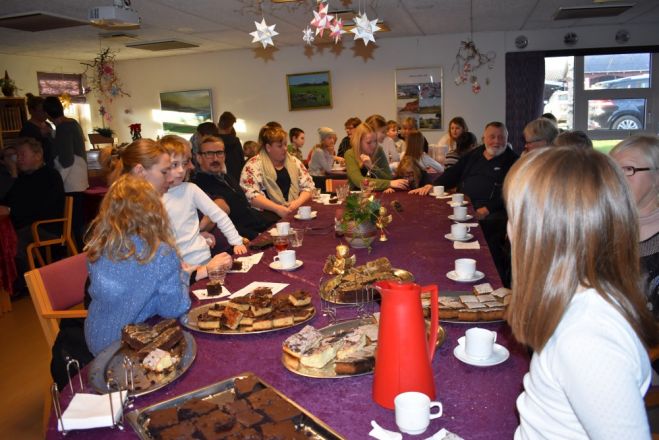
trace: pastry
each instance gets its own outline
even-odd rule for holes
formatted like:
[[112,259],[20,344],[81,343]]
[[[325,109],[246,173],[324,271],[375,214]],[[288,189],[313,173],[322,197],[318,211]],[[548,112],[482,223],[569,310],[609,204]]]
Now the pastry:
[[475,296],[476,295],[483,295],[487,294],[492,293],[493,289],[490,283],[481,283],[483,284],[474,285],[472,290]]
[[233,298],[228,302],[227,307],[231,307],[240,311],[243,312],[249,309],[251,304],[250,303],[250,298],[248,294],[244,296],[238,297]]
[[290,326],[294,325],[294,317],[292,313],[287,313],[283,311],[278,311],[273,313],[272,317],[272,321],[273,327],[278,328]]
[[343,343],[340,349],[337,350],[336,357],[337,360],[341,360],[345,359],[349,357],[355,352],[361,350],[365,346],[366,342],[366,336],[362,333],[358,332],[354,332],[349,334],[343,338]]
[[291,304],[296,307],[303,306],[307,305],[311,303],[311,295],[307,292],[300,290],[289,293],[288,298]]
[[218,317],[218,318],[222,316],[225,307],[223,304],[219,303],[215,303],[208,309],[207,313],[211,316]]
[[238,327],[243,316],[243,313],[237,309],[232,307],[226,307],[223,313],[222,318],[222,324],[231,329],[234,330]]
[[273,321],[266,316],[270,315],[266,315],[265,317],[257,318],[255,318],[251,328],[255,331],[259,331],[271,329],[273,328]]
[[220,329],[220,317],[216,316],[212,316],[209,309],[208,313],[203,313],[197,316],[197,327],[200,329],[209,330]]
[[143,359],[142,365],[148,370],[153,371],[159,373],[166,371],[172,368],[176,365],[178,361],[178,357],[174,356],[174,357],[168,352],[160,349],[156,349],[150,353]]
[[338,347],[334,344],[323,342],[318,347],[314,348],[300,356],[300,361],[302,365],[314,368],[322,368],[333,359],[335,358]]
[[157,348],[164,350],[169,350],[174,347],[177,343],[183,339],[183,334],[181,329],[178,325],[175,327],[170,327],[161,333],[148,344],[138,351],[138,355],[145,356]]
[[323,337],[324,336],[313,327],[307,324],[303,329],[287,338],[284,342],[283,347],[284,351],[295,357],[299,357],[304,353],[318,346]]

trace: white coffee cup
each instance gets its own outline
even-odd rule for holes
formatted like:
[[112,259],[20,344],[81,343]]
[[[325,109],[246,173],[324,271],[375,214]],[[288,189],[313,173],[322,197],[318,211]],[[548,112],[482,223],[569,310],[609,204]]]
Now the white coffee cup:
[[467,258],[460,259],[455,259],[455,271],[460,279],[473,279],[476,269],[476,260]]
[[278,222],[277,224],[276,222],[276,227],[278,235],[288,235],[290,230],[290,223],[288,222]]
[[[395,408],[395,416],[397,427],[401,432],[413,435],[419,435],[426,431],[430,423],[430,420],[440,417],[443,412],[443,408],[440,402],[433,401],[425,394],[418,392],[404,392],[396,396],[394,400]],[[430,413],[432,407],[437,407],[438,411],[434,413]]]
[[458,339],[458,343],[464,346],[465,352],[466,355],[476,360],[484,360],[491,357],[493,350],[494,344],[497,338],[497,332],[477,327],[468,329],[465,333],[465,336]]
[[454,193],[452,196],[452,202],[455,203],[463,203],[464,199],[464,194],[460,193]]
[[284,250],[286,251],[279,252],[278,255],[273,258],[274,261],[279,261],[281,269],[288,269],[294,267],[296,263],[296,254],[294,250]]
[[471,229],[464,224],[462,223],[455,223],[451,225],[451,233],[454,239],[462,239],[466,238],[468,232]]
[[467,207],[463,206],[455,206],[453,209],[453,215],[456,220],[465,220],[467,215]]
[[303,219],[307,219],[311,218],[311,207],[309,206],[300,206],[298,209],[298,213],[299,217]]
[[444,186],[433,186],[433,195],[438,196],[443,196],[444,194]]

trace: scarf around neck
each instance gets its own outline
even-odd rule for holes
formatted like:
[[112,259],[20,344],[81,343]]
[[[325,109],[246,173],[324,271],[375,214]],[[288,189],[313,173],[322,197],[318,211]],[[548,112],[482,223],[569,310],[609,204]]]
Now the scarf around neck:
[[[262,166],[263,174],[263,182],[268,198],[277,204],[284,205],[288,203],[276,181],[277,175],[273,164],[264,147],[259,153]],[[291,155],[287,153],[284,165],[291,179],[291,184],[288,196],[288,200],[294,200],[298,198],[299,194],[299,173],[295,162]]]

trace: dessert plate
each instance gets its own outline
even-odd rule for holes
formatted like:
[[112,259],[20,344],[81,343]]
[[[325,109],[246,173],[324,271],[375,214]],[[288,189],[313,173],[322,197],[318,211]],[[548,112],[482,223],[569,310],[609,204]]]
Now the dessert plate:
[[446,238],[452,241],[466,241],[470,240],[474,237],[473,234],[468,233],[462,238],[457,238],[452,235],[454,234],[449,233],[445,235],[445,239]]
[[279,271],[293,271],[297,269],[303,265],[303,262],[300,260],[296,260],[296,261],[295,265],[289,268],[285,268],[281,267],[281,262],[279,261],[273,261],[269,266],[271,269]]
[[458,222],[462,222],[467,221],[473,219],[473,216],[471,215],[466,215],[465,218],[459,219],[454,216],[455,215],[450,215],[447,217],[451,220]]
[[466,354],[464,345],[458,344],[453,351],[455,357],[467,364],[479,367],[487,367],[500,364],[506,361],[510,355],[509,351],[504,346],[494,343],[492,355],[486,359],[474,359]]
[[475,271],[475,272],[472,278],[468,279],[460,278],[456,272],[455,271],[451,271],[446,274],[446,275],[448,279],[458,282],[462,282],[469,283],[477,281],[483,279],[485,276],[483,272],[479,271]]
[[311,216],[307,218],[299,216],[301,215],[299,214],[295,214],[294,217],[295,219],[302,220],[309,220],[313,219],[317,217],[317,211],[312,211],[311,214]]
[[468,204],[470,203],[468,201],[464,201],[460,203],[458,202],[449,201],[446,203],[452,207],[463,206],[469,205]]

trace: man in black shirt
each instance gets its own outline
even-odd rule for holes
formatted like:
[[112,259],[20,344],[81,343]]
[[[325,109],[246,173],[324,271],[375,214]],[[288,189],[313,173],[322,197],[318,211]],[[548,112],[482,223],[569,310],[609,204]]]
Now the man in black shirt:
[[483,137],[484,143],[463,157],[453,166],[447,169],[433,184],[450,188],[457,187],[457,191],[465,194],[473,205],[477,219],[481,226],[499,273],[505,285],[509,285],[509,262],[505,249],[507,216],[502,196],[502,186],[507,173],[518,158],[517,154],[507,147],[508,132],[504,124],[500,122],[492,122],[486,125]]
[[222,209],[227,213],[241,235],[252,239],[277,221],[279,217],[268,211],[259,211],[251,207],[244,193],[237,180],[227,173],[225,162],[225,145],[221,139],[212,136],[208,136],[201,139],[197,159],[201,170],[196,173],[193,182],[199,186]]

